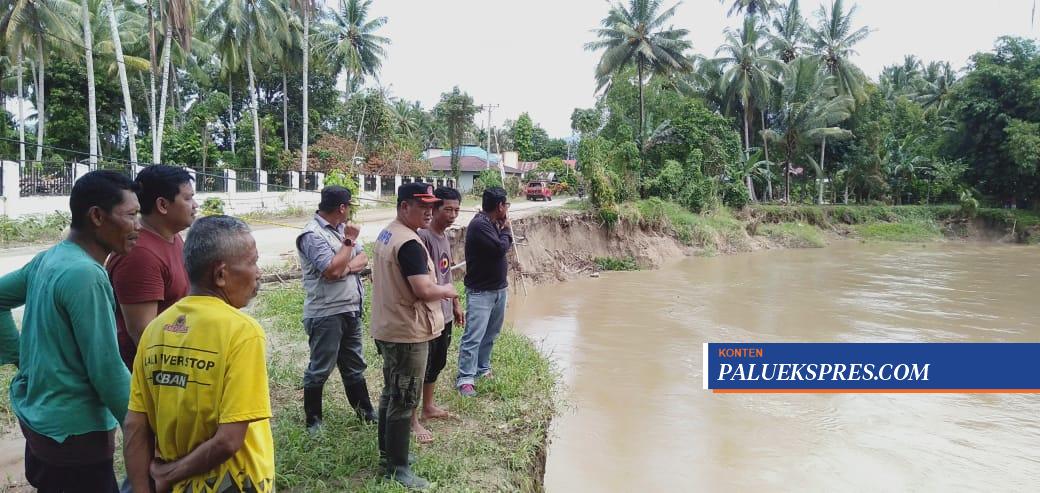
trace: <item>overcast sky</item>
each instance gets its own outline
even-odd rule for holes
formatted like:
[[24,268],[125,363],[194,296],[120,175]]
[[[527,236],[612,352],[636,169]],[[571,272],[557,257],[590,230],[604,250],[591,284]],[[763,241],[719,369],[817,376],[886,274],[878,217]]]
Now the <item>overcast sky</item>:
[[[591,32],[610,8],[605,0],[374,0],[371,15],[390,18],[381,32],[393,40],[381,72],[381,82],[394,97],[420,101],[430,109],[443,93],[457,85],[472,96],[477,104],[498,104],[491,118],[496,127],[506,118],[514,119],[524,110],[554,138],[571,135],[569,117],[575,107],[591,107],[595,101],[593,72],[598,55],[584,51],[583,44],[593,39]],[[1034,0],[860,0],[855,26],[869,26],[874,32],[859,45],[855,62],[874,80],[884,66],[900,62],[905,54],[915,54],[926,61],[949,60],[957,69],[964,66],[970,54],[991,49],[997,36],[1009,34],[1036,38],[1038,31],[1029,24]],[[688,29],[695,52],[710,56],[722,41],[722,29],[739,23],[739,19],[725,16],[730,0],[724,6],[716,0],[686,0],[678,9],[673,25]],[[811,22],[821,0],[801,0],[803,13]],[[478,117],[479,126],[485,126],[487,112]]]

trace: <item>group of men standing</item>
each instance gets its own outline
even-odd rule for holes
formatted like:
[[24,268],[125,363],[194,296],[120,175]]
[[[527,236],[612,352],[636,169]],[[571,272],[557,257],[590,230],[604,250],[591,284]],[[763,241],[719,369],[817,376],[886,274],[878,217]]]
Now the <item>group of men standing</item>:
[[412,431],[421,443],[434,439],[419,420],[446,417],[449,413],[435,404],[435,382],[446,365],[453,324],[467,327],[461,343],[456,387],[462,396],[476,397],[475,377],[492,377],[489,355],[504,320],[506,293],[506,254],[512,243],[507,196],[501,188],[487,189],[482,198],[482,210],[471,223],[466,235],[467,307],[465,316],[452,281],[453,260],[446,232],[460,214],[461,196],[455,189],[411,182],[398,188],[396,217],[377,237],[373,250],[370,331],[383,361],[383,386],[377,413],[374,417],[363,375],[367,367],[362,355],[361,307],[364,291],[358,274],[368,266],[368,259],[358,239],[360,229],[348,223],[352,197],[345,187],[325,187],[317,213],[296,239],[306,293],[304,322],[309,338],[310,362],[303,377],[305,424],[312,433],[321,430],[323,385],[335,366],[339,369],[350,405],[362,420],[377,423],[380,457],[386,476],[410,488],[426,488],[429,482],[411,472],[409,451]]
[[[227,215],[194,219],[197,208],[190,175],[181,168],[157,165],[144,168],[133,181],[117,172],[93,171],[75,182],[70,198],[71,222],[69,236],[16,271],[0,278],[0,363],[18,366],[10,388],[11,404],[26,440],[25,471],[29,483],[42,492],[187,491],[273,491],[275,470],[264,329],[241,310],[256,296],[260,279],[257,248],[248,225]],[[387,476],[412,489],[429,485],[410,470],[409,445],[412,430],[422,442],[433,438],[418,420],[449,415],[434,401],[434,383],[445,366],[453,323],[467,327],[461,342],[456,387],[462,396],[475,396],[475,378],[491,376],[490,353],[505,316],[505,255],[512,243],[505,191],[491,188],[483,195],[483,211],[472,220],[465,240],[467,307],[464,316],[451,280],[452,258],[445,231],[459,215],[461,198],[457,191],[413,182],[398,189],[396,219],[377,236],[372,262],[371,333],[383,358],[383,388],[377,412],[373,407],[364,377],[362,313],[364,291],[359,277],[370,262],[359,240],[359,227],[349,224],[351,197],[347,188],[326,187],[315,215],[296,239],[306,294],[302,322],[309,339],[310,360],[303,378],[305,423],[311,431],[321,430],[323,386],[335,366],[340,372],[348,401],[364,422],[377,422],[381,463]],[[127,476],[120,489],[113,470],[115,428],[122,425]],[[25,305],[20,334],[10,310]]]

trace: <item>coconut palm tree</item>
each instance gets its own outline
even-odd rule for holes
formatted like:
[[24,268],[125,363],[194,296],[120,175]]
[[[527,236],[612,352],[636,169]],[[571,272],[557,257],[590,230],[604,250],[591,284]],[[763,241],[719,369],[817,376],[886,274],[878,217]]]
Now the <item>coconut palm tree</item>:
[[288,30],[288,23],[285,13],[275,0],[219,0],[206,22],[207,28],[214,32],[225,32],[230,38],[230,42],[243,51],[248,78],[250,101],[253,122],[255,169],[260,171],[262,159],[257,97],[253,62],[255,53],[267,52],[270,48],[270,34],[277,30]]
[[853,48],[871,32],[866,25],[853,30],[853,18],[859,8],[855,4],[846,12],[843,0],[834,0],[829,9],[823,4],[816,13],[817,27],[809,30],[813,49],[822,60],[825,70],[836,79],[839,93],[853,96],[857,102],[865,98],[864,85],[866,78],[862,71],[851,62],[851,57],[857,53]]
[[88,0],[80,0],[81,14],[80,20],[83,34],[84,58],[86,67],[87,87],[89,153],[88,159],[91,165],[96,166],[98,159],[98,143],[97,116],[95,96],[95,84],[93,66],[93,44],[91,14]]
[[389,38],[375,33],[388,22],[387,17],[379,17],[369,20],[369,9],[373,0],[341,0],[341,12],[335,11],[331,12],[327,25],[317,33],[315,50],[326,58],[334,73],[345,73],[344,99],[348,100],[352,89],[360,84],[366,76],[377,77],[383,61],[387,55],[387,47],[391,42]]
[[132,106],[132,102],[126,67],[126,58],[123,51],[123,47],[119,28],[120,24],[115,6],[111,0],[104,0],[104,9],[107,14],[112,43],[112,49],[116,62],[124,103],[124,117],[127,128],[129,154],[131,163],[136,165],[138,161],[137,155],[136,140],[137,127]]
[[804,49],[808,32],[808,27],[804,18],[801,13],[798,0],[791,0],[786,6],[780,6],[772,21],[772,29],[769,35],[771,42],[771,47],[776,57],[785,63],[789,63],[800,55],[800,52]]
[[[283,148],[285,152],[289,151],[288,102],[288,92],[287,77],[288,73],[298,71],[298,62],[303,58],[302,41],[304,36],[302,22],[295,16],[286,16],[288,29],[271,31],[272,42],[271,50],[267,54],[271,59],[271,67],[277,67],[282,79],[282,90]],[[294,0],[282,0],[280,6],[283,11],[287,13],[295,11]]]
[[[67,0],[13,0],[0,21],[0,35],[7,49],[15,51],[16,62],[21,66],[24,59],[25,51],[31,50],[35,52],[30,61],[33,77],[33,89],[36,99],[37,129],[36,162],[42,162],[46,123],[45,100],[45,83],[47,47],[55,48],[61,51],[69,51],[69,41],[77,38],[73,20],[78,12],[78,5]],[[21,80],[23,70],[19,69],[18,76]]]
[[[746,13],[748,17],[760,16],[764,18],[768,18],[772,10],[776,7],[778,2],[775,0],[732,0],[732,4],[727,14],[729,16],[736,14]],[[720,3],[725,3],[727,0],[720,0]]]
[[303,32],[301,37],[302,51],[302,127],[301,154],[301,171],[307,171],[308,159],[309,131],[309,70],[310,48],[310,18],[317,10],[314,0],[290,0],[292,9],[298,13],[302,19]]
[[926,67],[918,87],[917,93],[914,99],[927,110],[942,113],[946,108],[950,99],[950,91],[957,80],[956,73],[948,62],[932,62]]
[[659,0],[630,0],[627,6],[617,3],[613,4],[606,18],[602,20],[600,28],[593,31],[599,40],[587,43],[585,49],[591,51],[604,50],[595,71],[597,82],[597,91],[604,89],[627,67],[634,65],[636,69],[639,94],[639,128],[636,134],[637,145],[641,148],[645,132],[645,113],[644,86],[647,73],[666,75],[676,72],[690,72],[694,62],[684,53],[693,46],[686,38],[688,30],[665,25],[674,15],[679,3],[663,11]]
[[153,163],[157,164],[161,162],[161,154],[165,125],[167,101],[167,97],[170,91],[171,76],[172,42],[175,38],[182,49],[186,51],[190,50],[195,20],[194,18],[195,6],[193,0],[163,0],[160,5],[161,19],[164,29],[163,47],[159,67],[162,79],[157,110],[153,109],[157,114],[155,125],[156,130],[153,134]]
[[[772,74],[780,69],[780,61],[765,54],[765,48],[760,36],[760,30],[757,18],[750,15],[745,18],[742,29],[736,32],[729,29],[725,30],[725,41],[716,51],[716,55],[723,55],[715,59],[723,68],[721,81],[724,97],[730,107],[734,102],[740,106],[743,122],[743,132],[745,147],[745,160],[749,159],[751,146],[750,133],[750,122],[756,104],[763,109],[768,102],[775,79]],[[747,182],[752,201],[756,200],[750,178]]]
[[[797,158],[799,147],[827,137],[838,138],[850,135],[848,131],[834,125],[850,117],[854,102],[851,96],[839,94],[837,78],[821,70],[821,60],[817,57],[802,56],[786,65],[780,77],[780,103],[775,116],[775,128],[765,132],[770,139],[781,144],[786,151],[784,163],[785,173],[785,202],[790,202],[790,177],[793,160]],[[822,161],[818,163],[820,195],[822,200]]]

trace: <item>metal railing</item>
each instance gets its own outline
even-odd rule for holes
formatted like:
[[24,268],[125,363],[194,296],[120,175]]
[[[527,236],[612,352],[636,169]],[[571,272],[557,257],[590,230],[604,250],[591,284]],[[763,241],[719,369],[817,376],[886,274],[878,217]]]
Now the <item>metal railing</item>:
[[27,161],[19,165],[19,184],[21,196],[55,196],[70,195],[75,178],[75,164],[70,162]]
[[269,171],[267,177],[268,191],[275,192],[279,192],[289,190],[292,186],[291,171]]
[[394,176],[381,176],[381,188],[378,193],[382,196],[391,196],[396,195],[397,192],[395,188],[395,180]]
[[317,191],[319,190],[317,178],[317,172],[309,171],[305,172],[301,172],[301,189],[308,191]]
[[195,188],[197,192],[218,192],[222,193],[227,191],[227,179],[222,168],[202,168],[196,171],[196,179]]
[[239,192],[256,192],[260,191],[260,173],[254,168],[247,168],[243,169],[235,169],[236,191]]

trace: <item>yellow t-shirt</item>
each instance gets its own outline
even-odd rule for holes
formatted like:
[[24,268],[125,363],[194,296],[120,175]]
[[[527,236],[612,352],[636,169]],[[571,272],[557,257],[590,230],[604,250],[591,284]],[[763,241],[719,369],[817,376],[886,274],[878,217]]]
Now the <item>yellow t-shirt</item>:
[[205,296],[188,296],[167,309],[148,325],[142,336],[134,363],[129,409],[146,414],[157,441],[156,456],[165,461],[179,460],[215,434],[220,423],[250,422],[243,447],[235,455],[215,469],[181,482],[174,487],[173,492],[274,491],[274,448],[270,424],[271,412],[265,354],[265,333],[255,320],[217,298]]

